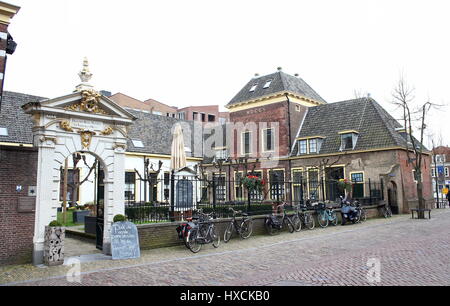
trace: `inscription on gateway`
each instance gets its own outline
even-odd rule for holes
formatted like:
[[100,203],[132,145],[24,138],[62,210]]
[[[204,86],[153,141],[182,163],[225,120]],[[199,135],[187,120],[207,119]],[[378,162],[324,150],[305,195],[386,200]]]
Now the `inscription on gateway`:
[[111,240],[112,258],[113,260],[130,259],[139,258],[140,256],[139,240],[137,227],[133,223],[129,222],[117,222],[112,224],[111,231]]
[[87,130],[93,131],[94,130],[102,130],[103,128],[103,123],[90,120],[80,119],[72,118],[71,121],[71,127],[73,128]]

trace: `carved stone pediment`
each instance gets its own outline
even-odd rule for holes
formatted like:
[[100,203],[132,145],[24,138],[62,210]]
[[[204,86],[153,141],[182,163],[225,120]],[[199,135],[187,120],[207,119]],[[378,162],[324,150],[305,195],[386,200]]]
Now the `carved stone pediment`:
[[108,115],[108,112],[103,109],[100,105],[101,94],[100,94],[94,90],[83,90],[81,93],[82,97],[81,101],[77,103],[72,104],[65,107],[66,110],[84,112],[97,114]]
[[[110,125],[128,126],[136,119],[134,116],[110,99],[93,90],[84,90],[69,95],[54,99],[31,103],[22,106],[25,112],[33,115],[45,113],[45,119],[56,118],[66,118],[69,122],[74,118],[101,121]],[[35,120],[35,125],[39,124],[40,117]],[[64,123],[61,127],[65,129],[69,127]],[[74,127],[71,121],[71,127]]]

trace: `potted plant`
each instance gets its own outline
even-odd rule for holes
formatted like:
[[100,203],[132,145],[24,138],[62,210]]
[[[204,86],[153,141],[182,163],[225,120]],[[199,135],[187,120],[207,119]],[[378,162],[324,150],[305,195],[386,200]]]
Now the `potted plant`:
[[45,227],[44,253],[44,263],[49,266],[53,266],[62,265],[64,262],[64,249],[65,229],[62,224],[57,221],[52,221],[49,225]]
[[337,183],[340,190],[345,193],[345,198],[347,198],[347,196],[352,190],[352,184],[350,180],[346,179],[340,179]]
[[78,224],[84,224],[85,222],[85,217],[90,215],[91,211],[89,209],[85,209],[88,207],[82,206],[78,206],[76,210],[74,211],[73,212],[73,223]]
[[119,215],[115,215],[113,219],[113,223],[121,222],[125,222],[126,221],[126,217],[124,215],[118,214]]
[[259,191],[260,193],[263,189],[265,184],[265,181],[259,177],[257,176],[250,175],[241,179],[241,181],[243,185],[248,191],[250,193],[254,191]]

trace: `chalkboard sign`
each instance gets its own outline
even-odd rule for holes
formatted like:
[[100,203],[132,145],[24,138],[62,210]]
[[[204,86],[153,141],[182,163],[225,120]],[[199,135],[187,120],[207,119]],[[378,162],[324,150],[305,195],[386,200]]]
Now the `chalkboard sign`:
[[140,254],[139,241],[137,227],[133,223],[129,222],[117,222],[112,224],[111,231],[111,239],[112,259],[115,260],[130,259],[139,258]]

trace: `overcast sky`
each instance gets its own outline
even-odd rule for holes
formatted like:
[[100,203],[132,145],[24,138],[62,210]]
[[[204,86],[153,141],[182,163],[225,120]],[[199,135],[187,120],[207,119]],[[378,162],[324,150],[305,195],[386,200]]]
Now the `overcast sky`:
[[76,0],[6,0],[22,7],[8,29],[18,44],[16,53],[8,58],[5,89],[52,98],[72,92],[79,81],[77,74],[81,68],[83,56],[87,56],[94,76],[92,82],[96,89],[123,93],[142,100],[151,98],[175,106],[218,104],[224,106],[257,73],[262,75],[272,73],[280,66],[289,74],[297,73],[329,103],[354,98],[356,91],[367,92],[391,113],[397,114],[391,104],[391,93],[402,72],[415,90],[417,104],[422,103],[429,97],[433,102],[446,105],[430,115],[428,134],[442,135],[444,144],[450,145],[449,113],[450,49],[450,0],[411,1],[366,1],[360,0],[320,1],[246,0],[208,1]]

